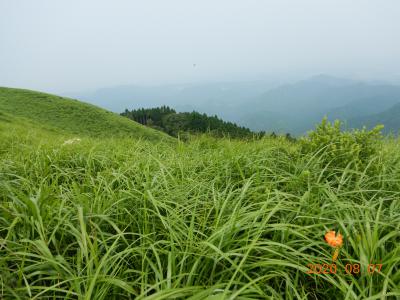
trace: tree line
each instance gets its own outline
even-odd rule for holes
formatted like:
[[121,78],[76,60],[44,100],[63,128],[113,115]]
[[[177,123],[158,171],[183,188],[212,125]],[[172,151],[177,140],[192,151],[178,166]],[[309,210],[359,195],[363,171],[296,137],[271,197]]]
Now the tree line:
[[[125,111],[120,115],[124,116],[141,124],[147,126],[163,131],[172,136],[177,137],[181,132],[196,133],[208,133],[217,137],[228,136],[232,138],[247,138],[262,137],[266,135],[266,131],[254,132],[247,128],[236,124],[232,122],[225,121],[219,118],[215,115],[211,116],[194,111],[190,112],[177,112],[168,106],[160,106],[162,107],[148,108],[143,108],[132,110],[125,109]],[[286,134],[286,138],[293,140],[290,134]],[[271,136],[276,137],[276,133],[272,133]]]

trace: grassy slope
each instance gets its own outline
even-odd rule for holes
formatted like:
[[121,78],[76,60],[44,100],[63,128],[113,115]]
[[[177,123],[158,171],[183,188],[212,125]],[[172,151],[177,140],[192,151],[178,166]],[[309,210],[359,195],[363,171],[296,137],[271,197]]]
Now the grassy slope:
[[[0,125],[0,298],[5,299],[91,299],[205,299],[354,299],[381,299],[385,294],[394,299],[400,296],[400,200],[400,148],[398,143],[387,142],[381,152],[370,160],[379,163],[375,176],[351,168],[339,169],[322,165],[320,155],[299,156],[296,145],[279,139],[248,142],[197,138],[189,143],[167,144],[116,138],[113,143],[99,139],[85,139],[80,143],[64,146],[58,142],[63,136],[35,129],[29,131],[3,114]],[[322,239],[327,229],[335,229],[344,234],[344,244],[337,262],[337,274],[307,275],[307,264],[331,264],[332,249]],[[363,265],[361,273],[354,276],[344,274],[344,268],[347,263]],[[383,263],[381,274],[367,274],[368,262]]]
[[164,138],[169,139],[166,135],[160,132],[150,129],[116,114],[86,103],[70,99],[28,90],[5,88],[0,88],[0,112],[5,112],[14,116],[22,117],[45,127],[56,129],[69,134],[97,137],[115,137],[120,136],[138,137],[155,140]]

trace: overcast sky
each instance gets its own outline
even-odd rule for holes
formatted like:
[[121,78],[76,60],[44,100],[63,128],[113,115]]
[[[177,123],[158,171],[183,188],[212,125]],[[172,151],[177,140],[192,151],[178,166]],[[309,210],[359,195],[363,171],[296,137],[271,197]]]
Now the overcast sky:
[[73,91],[123,84],[155,84],[202,81],[254,79],[265,76],[308,75],[321,73],[370,79],[400,80],[400,0],[394,0],[241,0],[161,0],[157,1],[149,0],[0,0],[0,86],[22,87],[52,92]]

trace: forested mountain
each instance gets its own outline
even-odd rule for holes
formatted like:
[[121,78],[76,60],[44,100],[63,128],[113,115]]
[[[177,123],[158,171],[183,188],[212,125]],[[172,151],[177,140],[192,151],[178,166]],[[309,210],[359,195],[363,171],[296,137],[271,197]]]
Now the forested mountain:
[[175,137],[181,132],[202,133],[208,132],[215,136],[229,136],[235,138],[243,138],[252,137],[256,135],[260,136],[265,134],[264,131],[256,134],[247,128],[239,126],[231,122],[224,121],[216,116],[208,116],[195,111],[191,112],[177,112],[173,109],[167,106],[155,107],[157,108],[130,110],[126,109],[121,115],[129,118],[144,125],[161,130]]

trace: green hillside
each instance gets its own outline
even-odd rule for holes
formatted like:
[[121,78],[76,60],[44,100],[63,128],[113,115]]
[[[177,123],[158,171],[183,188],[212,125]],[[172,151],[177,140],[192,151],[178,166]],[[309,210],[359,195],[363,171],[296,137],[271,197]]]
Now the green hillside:
[[58,130],[62,132],[81,136],[100,137],[138,137],[153,140],[168,138],[165,134],[146,127],[113,113],[90,104],[84,103],[80,101],[48,94],[28,90],[0,87],[0,112],[16,117],[19,117],[37,124],[45,128]]
[[[64,144],[65,135],[29,127],[30,121],[1,112],[0,131],[0,299],[75,299],[84,300],[151,299],[155,300],[300,299],[399,299],[400,295],[400,143],[396,140],[381,140],[376,132],[341,132],[339,127],[325,122],[306,138],[291,144],[283,138],[264,138],[256,140],[216,139],[205,136],[193,136],[186,142],[169,143],[127,138],[84,138],[80,143]],[[324,241],[324,235],[332,230],[344,237],[337,261],[332,261],[333,247]]]
[[[398,299],[400,295],[400,200],[400,142],[396,139],[382,137],[378,130],[349,132],[341,131],[339,122],[331,124],[325,120],[309,135],[294,142],[288,142],[285,138],[231,139],[194,135],[184,142],[169,143],[158,139],[162,134],[98,108],[76,101],[24,90],[1,89],[0,106],[0,299],[91,299],[102,300],[133,299],[204,299],[211,300],[240,299]],[[333,231],[343,237],[337,249],[323,240],[324,236]],[[153,140],[130,138],[126,136],[142,136]],[[339,254],[336,260],[331,257],[337,250]],[[82,136],[79,142],[70,142]]]

